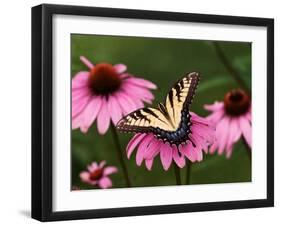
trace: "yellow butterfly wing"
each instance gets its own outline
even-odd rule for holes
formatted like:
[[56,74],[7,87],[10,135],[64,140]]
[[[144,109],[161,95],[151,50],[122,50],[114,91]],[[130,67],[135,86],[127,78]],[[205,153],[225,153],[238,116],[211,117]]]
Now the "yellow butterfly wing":
[[188,113],[189,107],[193,99],[196,88],[198,84],[200,78],[199,73],[195,72],[191,72],[178,81],[172,88],[168,94],[166,98],[165,105],[161,103],[158,105],[158,109],[149,107],[150,108],[145,108],[139,109],[127,115],[120,120],[117,124],[117,129],[122,132],[137,132],[142,133],[155,132],[159,129],[170,132],[172,131],[176,131],[180,124],[181,120],[181,115],[183,110]]
[[157,128],[157,127],[167,131],[172,131],[173,129],[167,119],[160,110],[159,110],[155,108],[144,108],[137,110],[129,114],[120,120],[116,126],[119,131],[124,132],[140,132],[144,133],[151,132],[152,127],[153,128]]
[[177,128],[181,120],[181,114],[183,110],[187,110],[187,112],[189,111],[189,107],[192,102],[195,92],[196,89],[200,79],[200,77],[199,73],[195,72],[190,72],[192,73],[189,73],[177,82],[172,88],[166,97],[165,106],[172,122],[173,125],[174,123],[175,128]]

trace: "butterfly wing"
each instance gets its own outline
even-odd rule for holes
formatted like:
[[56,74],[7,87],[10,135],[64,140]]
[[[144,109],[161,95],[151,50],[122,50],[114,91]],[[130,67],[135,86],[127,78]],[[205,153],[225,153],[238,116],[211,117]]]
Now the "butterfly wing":
[[188,112],[189,105],[191,104],[195,91],[199,81],[199,75],[196,71],[191,73],[189,73],[177,82],[172,88],[168,94],[166,98],[165,105],[159,103],[159,109],[153,108],[145,108],[139,109],[127,115],[120,120],[117,124],[117,129],[122,132],[135,132],[140,133],[157,132],[157,128],[163,131],[175,131],[179,127],[181,120],[181,113],[184,109]]
[[171,89],[166,98],[165,105],[166,108],[172,122],[175,126],[177,128],[181,120],[181,115],[182,111],[186,111],[187,112],[189,111],[189,107],[192,102],[195,92],[196,89],[200,79],[200,74],[196,72],[192,72],[187,74],[174,85]]
[[170,131],[174,130],[173,129],[167,119],[161,111],[155,108],[142,108],[131,113],[121,119],[117,124],[117,129],[122,132],[136,132],[145,133],[152,132],[153,129],[158,127],[159,128],[163,130]]

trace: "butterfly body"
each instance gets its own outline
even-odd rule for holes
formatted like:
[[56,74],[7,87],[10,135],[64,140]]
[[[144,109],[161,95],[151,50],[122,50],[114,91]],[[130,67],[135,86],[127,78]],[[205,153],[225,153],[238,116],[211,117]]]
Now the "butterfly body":
[[199,77],[199,73],[195,72],[190,72],[181,79],[172,87],[165,100],[165,104],[161,103],[158,104],[158,108],[151,108],[151,107],[139,109],[122,118],[117,124],[117,129],[122,132],[147,133],[152,133],[156,138],[165,142],[169,142],[172,146],[174,144],[177,146],[190,140],[189,135],[191,132],[191,117],[189,113],[189,106],[191,103],[200,78]]
[[169,142],[171,144],[180,145],[181,143],[185,143],[186,140],[188,140],[188,136],[190,132],[190,124],[191,126],[190,118],[190,114],[187,112],[182,112],[182,116],[180,124],[178,127],[175,131],[168,131],[158,128],[160,127],[155,128],[151,128],[151,132],[153,133],[155,137],[165,142]]

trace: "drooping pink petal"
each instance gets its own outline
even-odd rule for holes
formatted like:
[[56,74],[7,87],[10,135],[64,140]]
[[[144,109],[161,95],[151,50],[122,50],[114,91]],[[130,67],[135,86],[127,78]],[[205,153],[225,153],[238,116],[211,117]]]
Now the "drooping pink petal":
[[217,150],[218,146],[218,141],[216,141],[218,140],[214,141],[209,150],[210,154],[216,153],[214,152]]
[[217,111],[223,109],[224,105],[223,102],[219,102],[217,101],[213,104],[207,105],[209,104],[204,105],[204,108],[209,111]]
[[[136,106],[136,110],[142,108],[144,108],[144,104],[142,100],[138,98],[135,98],[133,99]],[[126,94],[127,96],[129,95],[127,94]]]
[[202,148],[206,154],[208,151],[208,145],[207,143],[202,136],[201,136],[195,131],[193,131],[192,134],[192,138],[195,142],[196,147],[199,147],[197,148],[201,150]]
[[197,148],[196,150],[196,148],[194,149],[196,154],[197,154],[197,161],[199,162],[203,160],[203,152]]
[[88,88],[80,88],[78,89],[72,89],[72,95],[71,99],[73,104],[73,102],[77,102],[81,101],[81,99],[86,97],[87,95],[88,97],[92,96],[92,94]]
[[219,142],[218,147],[218,154],[222,154],[226,147],[228,141],[228,137],[229,129],[228,131],[229,126],[229,122],[230,118],[226,116],[225,116],[217,126],[216,134],[218,142]]
[[232,118],[231,123],[229,129],[231,134],[231,138],[229,138],[229,142],[226,149],[226,157],[229,159],[231,156],[233,151],[233,147],[236,142],[241,138],[242,134],[241,127],[240,129],[239,122],[239,118]]
[[125,92],[126,92],[126,94],[135,99],[136,99],[140,100],[149,104],[152,104],[152,101],[154,98],[153,94],[148,90],[145,90],[144,88],[144,92],[148,92],[152,95],[148,96],[150,95],[141,95],[141,93],[139,92],[135,93],[134,90],[130,89],[131,90],[127,89],[124,89],[124,87],[122,87],[122,91]]
[[90,174],[88,172],[84,171],[80,173],[80,177],[83,182],[89,182],[90,179],[89,178]]
[[157,139],[153,139],[149,144],[145,153],[144,154],[144,158],[147,159],[151,159],[155,157],[160,151],[160,146],[162,142],[161,142]]
[[73,77],[72,82],[72,89],[75,89],[84,88],[88,85],[88,81],[89,73],[88,71],[81,71],[79,72]]
[[155,84],[147,80],[140,78],[132,77],[130,77],[126,79],[126,81],[134,85],[141,86],[139,87],[144,87],[150,89],[155,89],[158,87]]
[[[225,112],[224,102],[216,102],[214,105],[205,106],[205,109],[214,112],[206,118],[217,124],[216,127],[216,138],[215,140],[209,149],[210,153],[214,153],[217,149],[219,154],[226,153],[226,158],[230,158],[232,153],[234,144],[239,140],[242,134],[245,138],[244,133],[249,135],[250,133],[245,131],[249,131],[251,127],[251,106],[247,112],[240,116],[232,116]],[[251,137],[248,136],[248,142],[251,143]],[[241,127],[241,117],[243,122]],[[227,124],[227,117],[229,122]]]
[[146,159],[145,162],[146,168],[150,171],[152,168],[154,159]]
[[118,169],[117,168],[112,166],[107,166],[109,167],[105,167],[103,173],[103,175],[107,176],[114,173],[118,172]]
[[191,118],[192,125],[193,124],[195,124],[199,126],[204,127],[203,130],[207,127],[210,127],[210,129],[215,129],[215,123],[208,119],[204,118],[201,117],[197,115],[192,112],[190,112]]
[[227,128],[228,124],[228,120],[229,120],[227,116],[226,116],[222,118],[223,119],[219,121],[216,126],[216,141],[217,139],[218,148],[224,148],[223,144],[222,146],[222,141],[221,137],[224,136],[225,136],[225,129]]
[[119,74],[119,76],[121,79],[125,79],[129,77],[131,77],[131,75],[127,73],[121,73],[123,74]]
[[81,98],[76,100],[77,101],[72,100],[72,104],[71,108],[72,112],[72,118],[76,117],[77,115],[82,114],[84,110],[89,102],[91,98],[91,96],[86,96]]
[[193,112],[190,112],[191,118],[191,122],[194,123],[198,123],[208,126],[212,125],[214,123],[211,123],[211,121],[205,118],[203,118],[199,116]]
[[109,111],[112,121],[114,124],[115,126],[118,122],[122,117],[122,110],[115,96],[114,95],[110,95],[108,101],[108,107]]
[[125,95],[131,97],[129,98],[133,99],[134,102],[137,108],[143,108],[144,106],[144,104],[141,98],[134,96],[133,96],[129,94],[131,93],[126,90],[122,90],[122,91]]
[[134,98],[131,97],[124,92],[119,92],[118,95],[123,97],[127,102],[128,103],[130,104],[132,109],[133,109],[133,111],[137,109],[137,105],[135,101],[134,102]]
[[98,114],[97,120],[97,124],[98,132],[103,135],[104,134],[105,134],[108,129],[110,125],[110,117],[109,110],[107,106],[107,104],[105,98],[103,98],[101,108],[100,106],[100,110]]
[[181,156],[180,157],[179,152],[177,148],[175,147],[173,147],[173,158],[176,164],[181,168],[183,168],[185,165],[185,159],[183,155]]
[[251,126],[249,122],[245,117],[241,116],[239,119],[240,127],[242,131],[244,137],[246,141],[250,148],[251,146],[252,148],[252,131]]
[[90,101],[85,108],[83,112],[83,125],[81,125],[81,130],[84,134],[85,133],[87,132],[89,128],[95,120],[97,116],[101,109],[102,103],[102,97],[98,96],[93,96]]
[[90,175],[91,174],[85,171],[84,171],[80,173],[80,178],[82,182],[92,185],[96,185],[97,184],[97,180],[91,180]]
[[188,142],[188,144],[182,145],[179,146],[179,148],[180,152],[188,158],[191,162],[195,162],[197,159],[197,155],[195,151],[192,149],[194,149],[191,143],[192,142]]
[[231,119],[233,120],[233,125],[236,132],[233,137],[233,141],[234,143],[236,142],[241,138],[242,134],[242,130],[240,129],[239,122],[239,118],[235,118]]
[[160,148],[161,149],[160,152],[160,157],[164,170],[168,170],[172,162],[173,155],[173,151],[171,146],[169,144],[165,144],[163,142]]
[[154,139],[154,136],[150,134],[148,134],[141,142],[138,147],[138,148],[136,156],[136,162],[138,166],[140,166],[144,158],[144,155],[146,151],[148,146],[152,139]]
[[125,79],[124,82],[122,84],[122,88],[123,90],[127,90],[131,96],[134,96],[140,98],[145,101],[149,100],[153,100],[154,98],[153,94],[148,90],[148,89],[137,86],[127,82],[126,81]]
[[124,93],[125,92],[120,91],[115,94],[118,102],[121,107],[123,110],[124,115],[125,115],[132,112],[133,111],[137,109],[136,103],[134,102],[132,98]]
[[226,157],[228,160],[231,156],[233,151],[233,145],[232,145],[228,147],[226,151]]
[[79,114],[73,118],[72,119],[72,129],[76,129],[80,127],[83,123],[83,114]]
[[94,64],[87,59],[86,57],[82,56],[80,56],[80,58],[81,62],[85,64],[85,66],[86,66],[90,69],[94,68]]
[[98,164],[96,162],[92,162],[87,168],[89,172],[93,172],[94,171],[98,168]]
[[102,177],[98,182],[99,187],[104,189],[112,187],[112,182],[109,177]]
[[195,123],[193,122],[191,129],[192,133],[196,133],[197,137],[198,135],[206,145],[208,144],[212,144],[214,142],[215,138],[215,128],[212,126],[207,126],[200,123]]
[[106,161],[104,160],[99,163],[99,168],[103,168],[106,164]]
[[116,64],[113,66],[115,70],[118,74],[121,74],[127,70],[127,66],[123,64]]
[[117,93],[117,95],[118,95],[122,96],[126,101],[127,99],[127,101],[131,107],[132,111],[133,111],[139,108],[143,108],[144,106],[144,105],[141,99],[140,98],[136,98],[132,97],[129,93],[123,90],[122,90]]
[[236,119],[235,118],[231,118],[229,124],[229,129],[228,127],[229,133],[228,140],[226,145],[226,149],[227,155],[228,156],[231,151],[232,151],[234,143],[237,141],[236,138],[241,136],[238,134],[241,134],[240,129],[238,126],[238,123]]
[[76,117],[79,114],[83,111],[89,102],[90,98],[90,96],[86,96],[79,99],[81,100],[78,101],[72,101],[72,118]]
[[219,110],[215,112],[214,112],[205,118],[208,120],[215,123],[219,122],[224,116],[225,115],[225,111],[223,110]]
[[126,150],[127,154],[127,158],[129,159],[133,151],[137,146],[143,139],[143,138],[148,135],[144,134],[141,134],[139,133],[135,135],[134,136],[130,141],[127,146]]

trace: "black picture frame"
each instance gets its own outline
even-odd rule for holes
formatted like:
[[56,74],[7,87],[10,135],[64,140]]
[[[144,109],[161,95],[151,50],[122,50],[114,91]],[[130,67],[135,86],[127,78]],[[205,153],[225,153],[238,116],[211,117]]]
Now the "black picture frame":
[[[57,5],[43,4],[32,8],[32,218],[42,221],[69,220],[76,219],[131,216],[140,215],[178,213],[182,212],[201,211],[237,209],[248,208],[269,207],[274,205],[274,93],[274,19],[260,18],[198,14],[167,12],[109,8]],[[52,86],[52,17],[56,14],[124,18],[144,19],[153,20],[190,22],[235,25],[259,26],[267,28],[267,140],[267,198],[255,200],[216,202],[189,204],[173,204],[169,205],[119,208],[55,212],[52,209],[52,121],[53,101]]]

